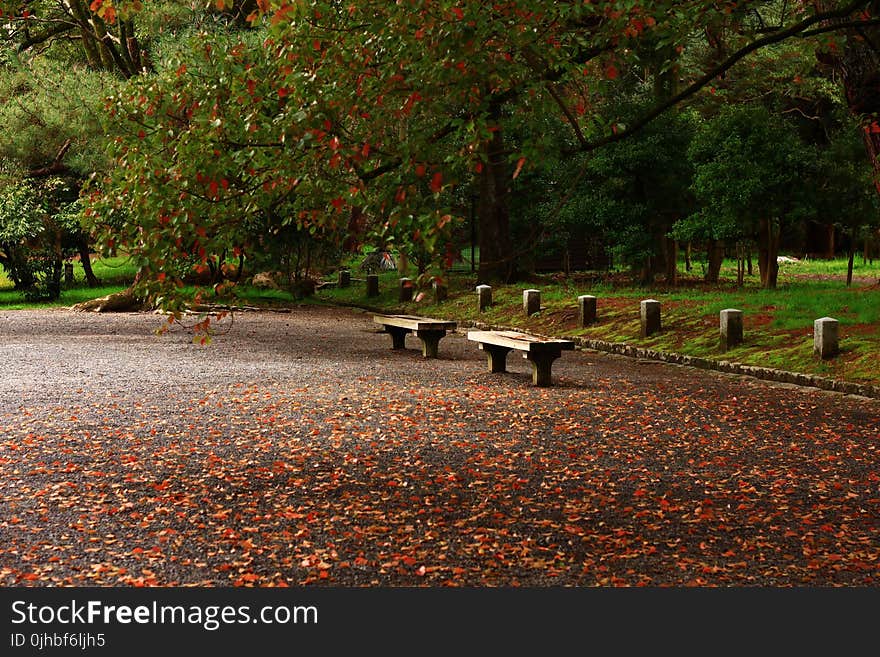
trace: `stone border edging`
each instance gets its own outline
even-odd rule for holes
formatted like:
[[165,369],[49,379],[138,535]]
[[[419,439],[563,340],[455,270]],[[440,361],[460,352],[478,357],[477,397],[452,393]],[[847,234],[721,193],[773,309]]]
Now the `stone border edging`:
[[[579,347],[632,358],[639,358],[709,370],[746,376],[779,383],[784,383],[830,391],[873,399],[880,399],[880,386],[843,381],[820,376],[762,367],[745,365],[732,361],[703,358],[632,346],[625,343],[617,343],[574,336],[566,337],[571,340]],[[483,330],[522,330],[471,320],[458,321],[458,325]],[[389,312],[360,304],[329,304],[357,308],[369,312],[384,313]],[[534,335],[547,338],[559,338],[529,331]]]
[[[745,365],[732,361],[711,359],[684,355],[600,340],[572,336],[566,337],[582,348],[634,358],[646,359],[709,370],[754,377],[759,379],[808,387],[876,399],[880,399],[880,387],[867,384],[862,384],[801,373],[762,367]],[[465,321],[459,323],[481,330],[521,330],[491,325],[476,321]],[[559,336],[549,336],[533,333],[540,337],[555,338]]]

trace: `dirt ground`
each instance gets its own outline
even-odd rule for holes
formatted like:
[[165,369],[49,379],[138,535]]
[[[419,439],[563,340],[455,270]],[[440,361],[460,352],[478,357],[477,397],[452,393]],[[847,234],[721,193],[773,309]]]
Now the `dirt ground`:
[[553,367],[553,387],[534,388],[527,361],[511,353],[506,374],[490,374],[483,353],[459,331],[440,341],[440,359],[423,360],[415,337],[408,337],[406,351],[392,351],[390,337],[362,311],[304,306],[287,313],[243,312],[221,322],[211,345],[198,346],[183,326],[157,337],[162,318],[154,314],[91,314],[61,310],[0,312],[0,352],[6,373],[0,379],[0,586],[273,586],[512,586],[876,586],[880,581],[880,402],[716,373],[583,351],[565,352]]

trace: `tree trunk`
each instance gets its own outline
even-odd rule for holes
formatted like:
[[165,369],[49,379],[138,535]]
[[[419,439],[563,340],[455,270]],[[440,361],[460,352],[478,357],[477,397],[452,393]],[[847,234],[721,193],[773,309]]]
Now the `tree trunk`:
[[689,239],[686,244],[685,251],[685,268],[687,272],[690,272],[692,268],[692,261],[691,257],[692,249],[692,244]]
[[[830,50],[817,55],[819,61],[833,68],[843,84],[847,105],[852,114],[859,118],[869,117],[862,122],[863,128],[862,135],[867,154],[873,167],[875,188],[880,192],[880,134],[871,128],[871,124],[880,116],[880,55],[876,46],[880,41],[880,30],[875,25],[845,30],[847,38],[844,50]],[[880,11],[880,2],[870,2],[864,13],[867,17],[875,19]],[[827,0],[814,0],[814,5],[818,11],[830,9],[835,4]]]
[[144,310],[148,307],[144,299],[135,294],[134,287],[139,281],[141,275],[139,271],[132,285],[122,291],[76,304],[71,308],[75,311],[86,312],[132,312]]
[[678,286],[678,270],[677,266],[678,250],[678,244],[677,240],[670,238],[666,238],[666,270],[665,274],[667,284],[673,286]]
[[96,70],[102,70],[102,61],[95,41],[93,37],[93,31],[89,22],[89,17],[82,0],[72,0],[66,4],[72,13],[79,27],[80,33],[80,42],[85,53],[90,67]]
[[97,287],[100,285],[100,281],[95,275],[91,266],[90,257],[90,251],[88,245],[87,239],[83,236],[78,239],[77,246],[80,257],[80,261],[89,287]]
[[738,243],[736,248],[737,254],[737,286],[741,288],[744,284],[745,270],[745,247],[742,243]]
[[[495,282],[510,282],[514,277],[515,268],[513,264],[509,224],[508,184],[509,180],[508,169],[501,130],[499,125],[484,147],[485,160],[479,179],[479,197],[477,207],[477,213],[479,225],[479,263],[477,279],[480,284]],[[500,119],[500,108],[496,108],[492,115]]]
[[[650,265],[652,269],[652,275],[662,275],[666,273],[668,264],[667,234],[669,229],[662,223],[647,227],[651,233],[651,252]],[[648,195],[644,191],[639,195],[647,202]]]
[[51,278],[48,287],[48,292],[51,299],[55,300],[61,297],[63,265],[63,260],[56,256],[53,260]]
[[848,249],[848,263],[846,285],[849,288],[852,284],[853,275],[854,257],[855,252],[852,243]]
[[766,289],[775,289],[777,285],[778,271],[778,264],[777,260],[779,248],[780,229],[777,223],[770,219],[761,219],[759,226],[759,234],[758,238],[759,252],[758,262],[761,281],[761,286]]
[[653,259],[651,256],[647,256],[644,260],[641,267],[634,267],[634,276],[640,285],[652,285],[654,281],[654,268]]
[[708,266],[704,278],[704,282],[709,283],[719,283],[720,272],[723,261],[724,249],[724,244],[722,241],[711,239],[708,245]]
[[136,295],[131,287],[122,291],[94,299],[85,301],[74,305],[72,309],[79,312],[137,312],[145,309],[146,307],[144,300]]

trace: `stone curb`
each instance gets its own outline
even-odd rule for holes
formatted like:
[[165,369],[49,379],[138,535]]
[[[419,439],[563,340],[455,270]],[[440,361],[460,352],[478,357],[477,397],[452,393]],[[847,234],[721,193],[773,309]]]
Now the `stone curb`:
[[[826,377],[762,367],[745,365],[732,361],[703,358],[632,346],[625,343],[617,343],[574,336],[565,336],[581,348],[633,358],[651,360],[701,369],[752,377],[758,379],[807,387],[812,387],[828,391],[874,399],[880,399],[880,386],[843,381]],[[460,327],[488,330],[517,331],[521,329],[488,324],[480,321],[465,320],[457,322]],[[340,303],[336,304],[381,314],[387,314],[394,311],[376,309],[364,305]],[[560,336],[546,335],[530,331],[532,335],[553,339]]]
[[[632,346],[625,343],[617,343],[574,336],[566,337],[581,348],[633,358],[652,360],[696,368],[746,376],[776,382],[816,388],[829,391],[875,399],[880,399],[880,387],[872,385],[849,382],[818,376],[770,368],[745,365],[732,361],[703,358]],[[496,326],[477,321],[465,321],[458,324],[481,330],[521,330],[507,327]],[[560,336],[550,336],[528,331],[540,337],[555,338]]]

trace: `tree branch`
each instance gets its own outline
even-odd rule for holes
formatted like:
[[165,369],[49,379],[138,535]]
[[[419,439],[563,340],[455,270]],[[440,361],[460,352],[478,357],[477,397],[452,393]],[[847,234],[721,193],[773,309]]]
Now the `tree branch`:
[[807,28],[822,22],[838,18],[846,18],[862,7],[868,5],[871,0],[857,0],[841,8],[816,14],[785,29],[758,39],[736,51],[726,59],[699,78],[685,89],[657,106],[625,129],[585,144],[579,150],[588,152],[608,144],[620,141],[639,131],[655,119],[695,94],[713,80],[723,74],[748,55],[764,47],[778,43],[792,37],[802,38],[842,29],[838,23],[807,31]]
[[53,160],[49,165],[36,169],[30,170],[27,175],[30,178],[38,178],[66,172],[67,168],[62,161],[66,154],[72,144],[72,139],[67,139],[61,147]]
[[56,37],[76,29],[76,26],[70,24],[62,23],[54,26],[36,35],[30,34],[18,45],[17,50],[20,54],[31,48],[51,40]]
[[880,18],[867,19],[842,22],[807,31],[797,36],[805,38],[832,31],[843,30],[852,28],[858,30],[863,27],[880,25]]

